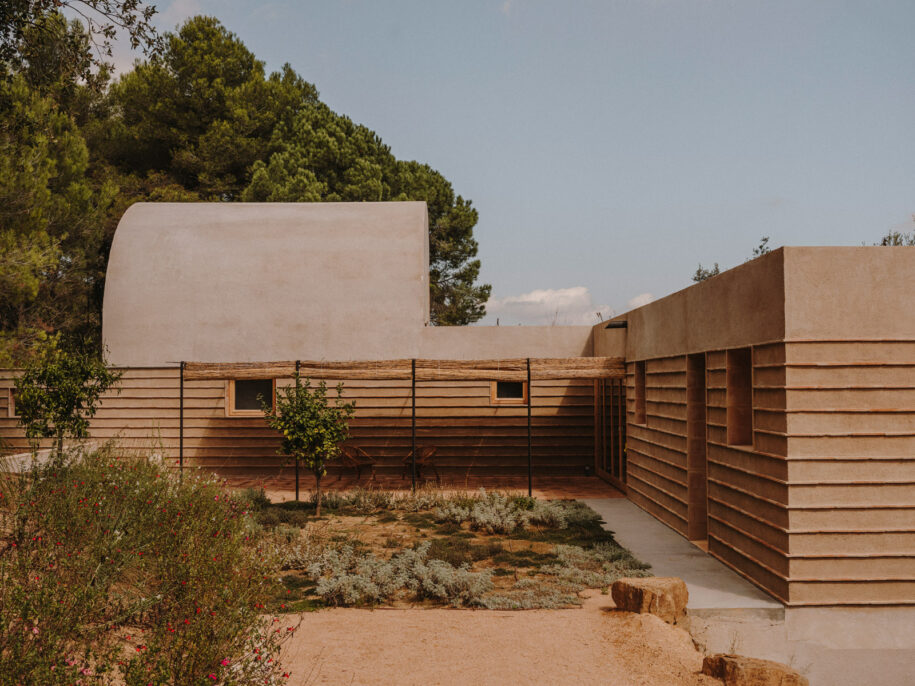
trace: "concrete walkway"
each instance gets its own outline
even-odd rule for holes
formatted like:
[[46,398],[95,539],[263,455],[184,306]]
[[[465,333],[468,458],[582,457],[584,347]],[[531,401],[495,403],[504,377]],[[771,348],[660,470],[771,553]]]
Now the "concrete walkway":
[[858,686],[915,684],[915,607],[811,607],[787,608],[626,499],[584,498],[584,502],[601,514],[618,542],[642,560],[651,564],[654,575],[681,577],[687,583],[689,594],[689,631],[698,648],[707,653],[735,653],[789,664],[809,678],[811,686]]
[[732,570],[626,499],[582,499],[604,518],[606,528],[612,531],[617,541],[644,562],[651,563],[654,576],[678,576],[686,582],[689,592],[688,610],[742,610],[753,609],[783,613],[783,605],[763,592]]

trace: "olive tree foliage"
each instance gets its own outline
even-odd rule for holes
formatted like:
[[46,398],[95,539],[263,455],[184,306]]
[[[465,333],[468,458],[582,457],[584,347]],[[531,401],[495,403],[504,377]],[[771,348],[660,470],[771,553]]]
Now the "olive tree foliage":
[[[711,268],[704,268],[700,262],[696,271],[692,276],[692,281],[698,283],[720,274],[721,270],[718,263],[716,261]],[[753,248],[751,256],[745,262],[755,259],[772,251],[769,245],[769,236],[763,236],[757,246]]]
[[908,232],[901,232],[897,230],[889,230],[877,245],[890,247],[899,246],[915,246],[915,230]]
[[132,49],[139,49],[146,55],[154,54],[160,48],[160,39],[151,21],[156,11],[155,6],[136,0],[4,0],[0,5],[0,62],[11,63],[23,58],[21,47],[29,32],[52,32],[48,20],[65,12],[85,26],[85,40],[65,42],[60,45],[64,69],[74,71],[80,77],[90,77],[92,68],[102,65],[105,58],[112,56],[112,41],[119,37],[126,38]]
[[53,437],[56,453],[61,455],[65,438],[84,439],[89,436],[89,421],[96,413],[101,396],[119,381],[121,373],[108,369],[103,360],[78,345],[66,346],[61,344],[58,337],[49,337],[39,345],[38,352],[26,365],[22,373],[15,381],[15,408],[26,435],[35,451],[41,439]]
[[314,474],[316,481],[317,517],[321,514],[321,481],[326,472],[327,463],[340,455],[340,444],[349,437],[348,424],[355,411],[355,402],[345,402],[342,396],[343,383],[336,385],[336,398],[329,398],[326,384],[323,380],[313,387],[309,378],[302,379],[297,371],[292,385],[277,389],[275,407],[261,398],[267,424],[281,435],[282,441],[277,453],[302,464]]
[[698,266],[696,271],[692,277],[693,282],[697,283],[708,279],[721,273],[719,265],[716,261],[713,266],[709,268],[703,267],[701,263]]

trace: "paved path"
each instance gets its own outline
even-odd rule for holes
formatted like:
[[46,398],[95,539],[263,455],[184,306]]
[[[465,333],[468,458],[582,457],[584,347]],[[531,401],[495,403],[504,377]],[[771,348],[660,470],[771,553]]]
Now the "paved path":
[[582,500],[603,516],[607,528],[614,532],[616,540],[640,559],[651,564],[655,576],[674,576],[682,578],[687,584],[690,598],[688,606],[690,610],[753,609],[783,611],[783,605],[760,590],[732,570],[626,499],[586,499]]

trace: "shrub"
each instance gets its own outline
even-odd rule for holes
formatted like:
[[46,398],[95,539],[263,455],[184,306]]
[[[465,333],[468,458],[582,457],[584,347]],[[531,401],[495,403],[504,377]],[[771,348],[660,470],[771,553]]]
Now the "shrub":
[[441,560],[428,560],[429,543],[425,542],[415,548],[401,551],[387,560],[369,554],[359,553],[351,545],[338,549],[327,549],[308,569],[309,575],[318,580],[316,592],[329,603],[340,605],[374,604],[404,595],[417,599],[432,598],[449,602],[455,606],[482,605],[482,596],[492,588],[490,571],[472,573],[467,565],[456,567]]
[[264,616],[263,600],[270,596],[278,567],[277,557],[260,548],[246,503],[239,500],[212,479],[185,476],[183,482],[150,460],[118,458],[110,448],[88,454],[62,455],[21,475],[3,477],[0,493],[0,675],[14,683],[70,684],[76,681],[133,685],[150,683],[197,684],[208,679],[230,684],[280,683],[276,655],[287,628]]
[[553,502],[536,500],[532,506],[527,509],[527,514],[526,518],[527,524],[542,526],[549,528],[560,529],[565,529],[568,525],[568,521],[566,510],[563,506]]
[[471,529],[483,531],[492,534],[508,534],[520,528],[524,528],[532,524],[560,529],[567,527],[565,510],[562,505],[551,502],[538,500],[524,496],[512,497],[495,492],[487,493],[482,490],[480,495],[468,504],[457,500],[450,500],[437,507],[434,513],[436,521],[457,524],[469,522]]
[[236,496],[239,502],[246,503],[249,509],[256,511],[265,509],[271,505],[271,501],[267,496],[265,490],[261,487],[249,487],[238,492]]

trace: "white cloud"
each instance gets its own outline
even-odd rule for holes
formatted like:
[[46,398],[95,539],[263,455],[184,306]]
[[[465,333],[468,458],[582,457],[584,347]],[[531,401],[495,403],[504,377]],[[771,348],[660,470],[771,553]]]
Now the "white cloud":
[[498,318],[500,325],[592,325],[601,321],[598,311],[605,320],[613,314],[609,305],[595,304],[587,287],[579,286],[561,289],[538,289],[521,295],[490,299],[487,305],[486,323],[495,324]]
[[653,294],[646,292],[635,296],[628,301],[627,305],[629,309],[634,309],[646,305],[655,299]]

